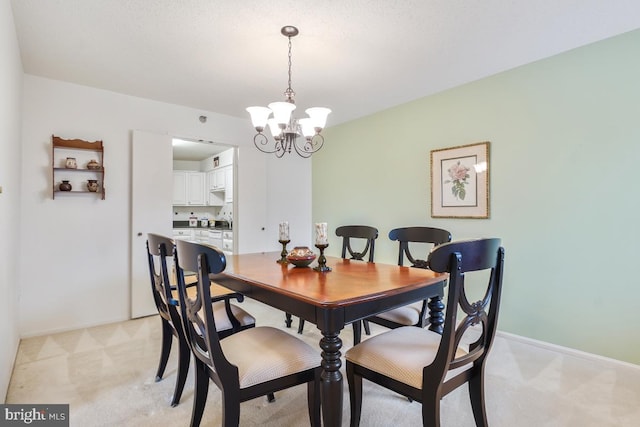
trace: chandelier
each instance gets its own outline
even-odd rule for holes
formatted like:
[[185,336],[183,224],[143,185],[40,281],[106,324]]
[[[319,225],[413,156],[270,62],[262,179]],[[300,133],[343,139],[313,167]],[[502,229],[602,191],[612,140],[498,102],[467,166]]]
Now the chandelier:
[[[305,111],[309,117],[297,119],[292,114],[296,108],[295,101],[295,93],[291,87],[291,46],[291,38],[296,36],[299,32],[295,26],[286,26],[281,29],[281,34],[288,38],[288,86],[284,93],[285,101],[269,103],[268,107],[254,106],[246,108],[251,117],[252,123],[257,132],[253,140],[256,147],[261,151],[270,154],[275,153],[279,159],[286,153],[291,153],[292,147],[300,157],[308,158],[323,147],[324,139],[320,133],[325,126],[328,114],[332,111],[328,108],[320,107],[307,108]],[[264,132],[268,125],[273,140],[270,140]],[[304,141],[299,145],[298,140],[299,135],[304,135]]]

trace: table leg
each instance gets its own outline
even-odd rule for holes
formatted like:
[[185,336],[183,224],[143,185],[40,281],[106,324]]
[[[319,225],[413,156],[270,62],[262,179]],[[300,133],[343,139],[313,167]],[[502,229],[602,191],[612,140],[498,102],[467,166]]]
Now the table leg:
[[429,312],[429,321],[430,325],[428,329],[438,333],[442,334],[443,330],[444,320],[444,310],[445,306],[443,302],[441,296],[430,297],[428,304]]
[[319,341],[322,352],[321,396],[323,423],[326,426],[342,426],[343,397],[343,378],[340,369],[342,363],[340,358],[342,343],[338,332],[328,332],[322,331],[323,338]]

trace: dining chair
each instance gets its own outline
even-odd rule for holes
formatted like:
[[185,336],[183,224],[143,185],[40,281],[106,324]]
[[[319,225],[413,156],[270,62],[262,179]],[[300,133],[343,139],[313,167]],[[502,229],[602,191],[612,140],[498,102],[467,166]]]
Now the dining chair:
[[[487,357],[490,351],[495,333],[502,288],[504,252],[499,238],[451,242],[435,247],[426,261],[432,271],[450,273],[444,327],[442,335],[427,329],[408,326],[391,330],[375,336],[348,350],[345,355],[351,406],[351,427],[359,426],[362,407],[362,378],[368,380],[421,403],[423,426],[440,427],[440,402],[443,397],[467,382],[473,415],[477,426],[488,426],[485,404],[484,375]],[[470,302],[467,296],[479,290],[483,298],[475,302]],[[465,315],[458,323],[458,311]],[[482,282],[488,275],[488,282],[485,287]]]
[[[170,405],[174,407],[179,404],[187,376],[190,360],[190,350],[184,332],[177,307],[178,299],[176,287],[171,285],[168,265],[173,263],[174,242],[171,238],[149,233],[147,240],[147,253],[153,298],[161,319],[162,329],[162,341],[160,359],[155,379],[156,383],[161,380],[164,374],[171,350],[173,337],[178,340],[178,363],[176,383]],[[213,299],[220,302],[213,302],[212,308],[219,328],[221,337],[226,337],[238,331],[255,326],[255,319],[243,309],[229,302],[233,299],[243,301],[243,295],[228,290],[217,285],[213,285],[212,290],[218,295]],[[189,293],[193,293],[195,282],[190,276]]]
[[[210,275],[221,273],[227,267],[224,253],[214,246],[180,240],[176,242],[175,260],[178,272],[178,289],[182,322],[194,357],[195,373],[195,384],[194,401],[190,425],[199,427],[206,402],[210,379],[222,391],[222,426],[239,426],[240,414],[240,403],[284,389],[307,383],[308,410],[311,426],[320,426],[320,356],[316,350],[301,340],[279,329],[264,326],[243,330],[222,340],[217,330],[217,321],[210,306],[202,303],[210,298]],[[197,272],[197,294],[189,297],[184,280],[184,271]]]
[[[405,258],[411,263],[411,267],[422,268],[428,268],[426,260],[416,256],[417,249],[424,249],[426,256],[430,249],[438,245],[451,241],[451,235],[449,231],[443,229],[423,226],[393,228],[389,233],[390,240],[399,242],[398,265],[403,266]],[[397,328],[403,326],[414,326],[425,327],[428,323],[427,318],[429,303],[427,299],[420,302],[390,310],[368,318],[363,321],[366,332],[369,328],[368,321],[389,328]],[[439,310],[444,309],[440,300],[438,299],[430,303],[437,305]]]
[[[341,258],[347,258],[347,252],[350,259],[364,261],[366,256],[368,262],[374,262],[375,242],[378,236],[378,229],[372,226],[360,225],[347,225],[336,228],[335,232],[338,237],[342,237],[342,241]],[[361,342],[362,326],[361,321],[352,322],[354,334],[354,344]],[[298,333],[302,335],[305,322],[304,319],[299,319]],[[370,335],[369,325],[365,324],[366,335]]]

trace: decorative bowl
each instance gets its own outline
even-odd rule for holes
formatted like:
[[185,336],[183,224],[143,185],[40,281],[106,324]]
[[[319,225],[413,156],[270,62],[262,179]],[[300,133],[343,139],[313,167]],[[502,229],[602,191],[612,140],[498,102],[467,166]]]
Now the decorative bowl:
[[306,267],[310,265],[316,258],[316,254],[307,247],[298,246],[291,250],[287,256],[287,260],[292,264],[297,267]]

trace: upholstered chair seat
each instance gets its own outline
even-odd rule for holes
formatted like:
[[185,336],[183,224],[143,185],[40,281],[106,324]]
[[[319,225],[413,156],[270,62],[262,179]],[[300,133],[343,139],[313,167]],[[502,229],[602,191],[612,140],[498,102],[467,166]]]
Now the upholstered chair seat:
[[319,352],[306,343],[276,328],[264,326],[253,328],[231,336],[219,342],[225,357],[238,368],[239,383],[241,388],[246,388],[317,367],[319,362]]
[[417,325],[420,323],[423,304],[424,303],[421,302],[401,307],[378,314],[377,317],[399,325]]
[[[381,373],[389,377],[418,389],[422,388],[423,374],[424,367],[430,365],[434,360],[439,347],[442,336],[435,332],[425,329],[412,326],[406,326],[391,330],[366,340],[346,352],[345,357],[348,361],[364,367],[372,371]],[[455,358],[463,357],[468,352],[459,346],[455,354]]]

